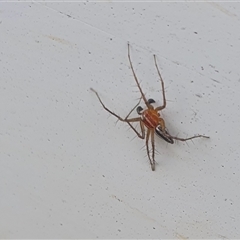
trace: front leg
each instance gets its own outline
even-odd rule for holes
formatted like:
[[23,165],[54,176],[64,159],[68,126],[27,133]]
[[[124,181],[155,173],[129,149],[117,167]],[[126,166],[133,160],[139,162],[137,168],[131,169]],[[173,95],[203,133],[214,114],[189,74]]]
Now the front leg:
[[156,108],[157,111],[159,111],[165,108],[166,106],[166,99],[165,95],[164,82],[161,75],[160,71],[158,67],[156,59],[156,55],[154,53],[154,58],[155,64],[158,74],[160,78],[162,89],[163,101],[163,105]]
[[[92,88],[89,89],[95,93],[103,108],[112,115],[116,117],[119,121],[126,122],[137,135],[139,138],[144,139],[145,137],[145,132],[144,127],[142,121],[140,117],[136,118],[128,118],[129,116],[132,112],[137,106],[140,103],[141,99],[141,97],[139,101],[135,106],[129,113],[125,118],[123,118],[119,116],[106,107],[104,103],[102,101],[100,97],[96,91]],[[132,125],[131,122],[140,122],[141,132],[140,134]]]

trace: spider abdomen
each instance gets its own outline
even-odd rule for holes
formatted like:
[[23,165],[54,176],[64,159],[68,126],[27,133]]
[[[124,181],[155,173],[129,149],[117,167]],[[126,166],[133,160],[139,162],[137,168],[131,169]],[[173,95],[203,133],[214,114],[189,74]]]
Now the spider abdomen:
[[159,124],[160,115],[159,114],[156,110],[152,109],[146,109],[142,114],[142,119],[145,126],[150,129],[155,129]]

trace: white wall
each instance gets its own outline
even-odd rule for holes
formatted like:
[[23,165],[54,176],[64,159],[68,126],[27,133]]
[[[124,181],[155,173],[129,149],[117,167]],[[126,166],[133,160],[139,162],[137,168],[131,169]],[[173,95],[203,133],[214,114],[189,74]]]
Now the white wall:
[[[65,3],[53,2],[11,3],[0,4],[0,149],[0,213],[0,238],[219,238],[240,238],[240,199],[239,194],[240,174],[239,146],[240,142],[239,111],[240,76],[239,72],[240,50],[240,5],[235,3],[88,3]],[[98,91],[106,105],[120,115],[125,116],[140,96],[132,75],[127,57],[127,41],[131,44],[132,61],[142,86],[148,97],[156,99],[158,106],[162,104],[161,88],[152,57],[155,52],[166,85],[167,107],[162,113],[170,133],[184,137],[200,133],[209,135],[211,139],[197,139],[192,142],[169,145],[160,139],[156,139],[157,161],[156,171],[152,173],[146,154],[145,143],[122,123],[116,123],[116,119],[103,110],[94,94],[88,88],[93,87]]]

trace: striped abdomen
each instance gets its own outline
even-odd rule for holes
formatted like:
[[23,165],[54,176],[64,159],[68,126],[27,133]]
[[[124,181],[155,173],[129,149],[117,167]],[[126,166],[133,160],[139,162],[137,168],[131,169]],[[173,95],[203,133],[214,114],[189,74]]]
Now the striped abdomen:
[[155,129],[159,124],[160,114],[156,111],[153,109],[146,109],[142,114],[142,119],[146,127],[151,129]]

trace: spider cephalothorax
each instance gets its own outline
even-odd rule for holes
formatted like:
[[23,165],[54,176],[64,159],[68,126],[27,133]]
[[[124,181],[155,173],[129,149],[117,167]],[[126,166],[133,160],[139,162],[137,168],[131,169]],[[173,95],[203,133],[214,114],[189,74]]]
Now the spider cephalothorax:
[[[156,55],[154,55],[154,60],[157,71],[161,82],[163,99],[163,105],[154,108],[152,104],[156,102],[152,99],[147,100],[143,92],[139,83],[132,65],[132,62],[130,56],[130,46],[128,43],[128,57],[131,69],[136,83],[139,90],[141,94],[141,98],[137,104],[129,113],[125,118],[122,118],[107,108],[102,101],[98,94],[95,90],[91,88],[91,90],[95,93],[104,109],[117,118],[121,121],[127,123],[130,127],[137,135],[139,138],[144,139],[146,138],[146,143],[147,153],[153,172],[155,169],[155,150],[154,137],[154,133],[169,143],[173,144],[174,140],[185,141],[200,137],[209,138],[209,137],[202,135],[198,135],[187,138],[181,138],[170,135],[166,129],[164,119],[160,115],[160,111],[166,107],[166,100],[165,96],[164,83],[159,70],[156,59]],[[136,108],[137,112],[140,116],[135,118],[128,118],[135,108]],[[134,128],[132,124],[134,122],[139,122],[141,131],[140,133]],[[140,106],[138,106],[142,98],[147,108],[145,110]],[[151,152],[149,146],[149,139],[151,140],[152,150]]]
[[[150,108],[143,111],[143,108],[140,106],[138,106],[137,109],[136,108],[138,114],[141,115],[142,120],[147,128],[154,128],[157,135],[169,143],[173,144],[174,142],[170,135],[169,134],[165,126],[165,122],[163,118],[160,117],[160,113],[155,110],[153,106]],[[151,106],[152,103],[155,103],[155,100],[151,99],[149,99],[148,102]]]

